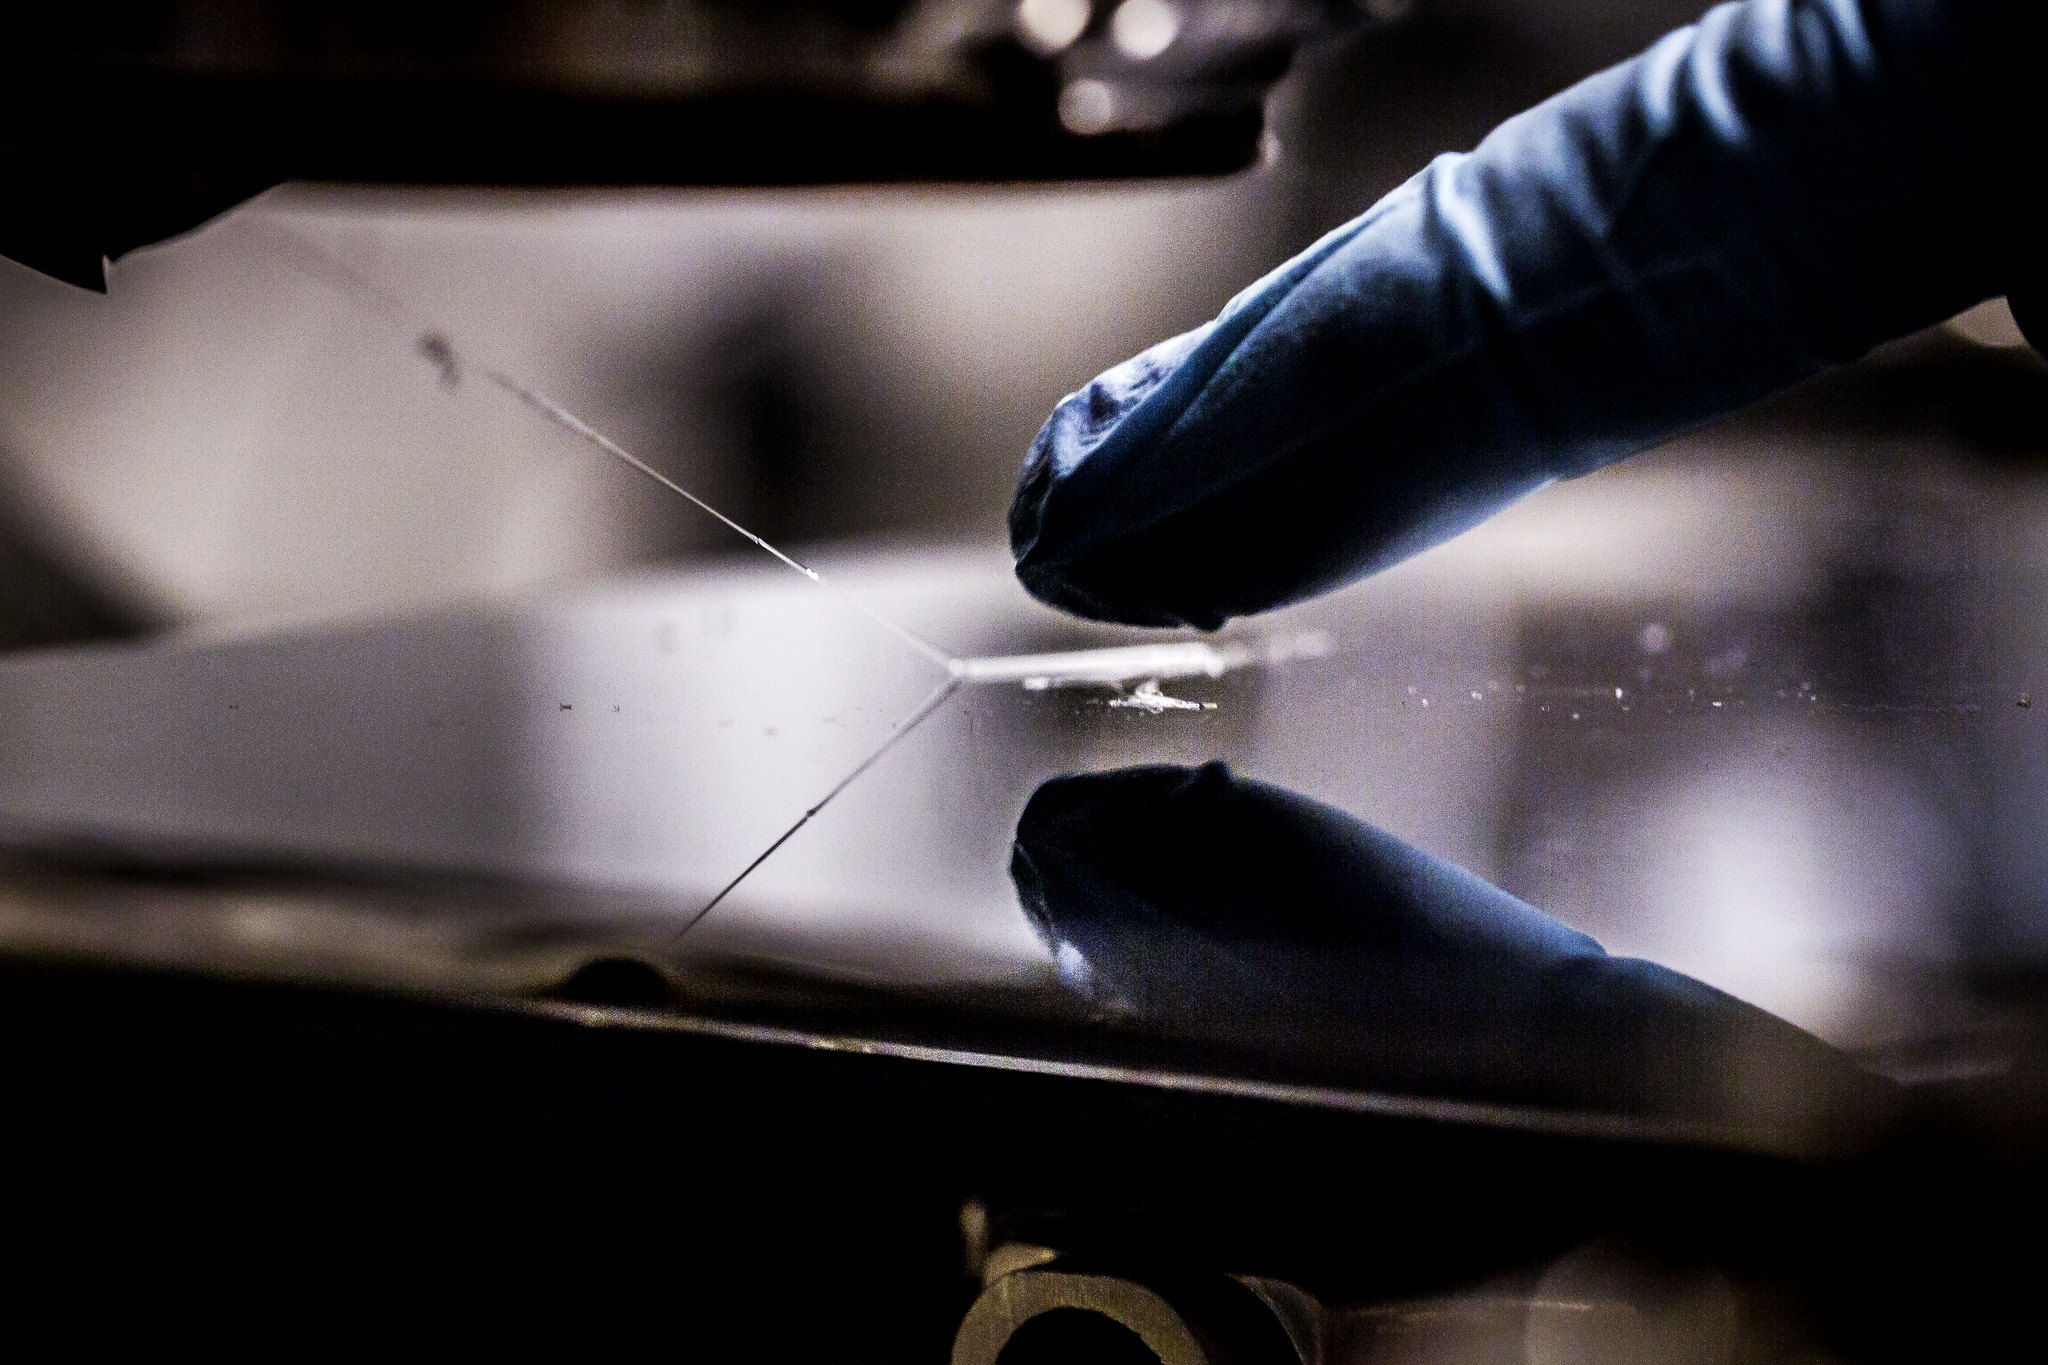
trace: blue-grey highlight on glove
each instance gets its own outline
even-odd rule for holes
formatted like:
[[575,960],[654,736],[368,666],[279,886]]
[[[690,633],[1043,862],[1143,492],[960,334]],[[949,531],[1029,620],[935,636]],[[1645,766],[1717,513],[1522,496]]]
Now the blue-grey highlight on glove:
[[1030,449],[1009,520],[1018,577],[1036,597],[1081,616],[1147,626],[1215,626],[1342,585],[1454,535],[1551,481],[1584,473],[2015,286],[2038,271],[2028,239],[2043,98],[2045,7],[2028,0],[1744,0],[1502,125],[1469,154],[1448,155],[1231,301],[1216,321],[1116,366],[1061,402]]

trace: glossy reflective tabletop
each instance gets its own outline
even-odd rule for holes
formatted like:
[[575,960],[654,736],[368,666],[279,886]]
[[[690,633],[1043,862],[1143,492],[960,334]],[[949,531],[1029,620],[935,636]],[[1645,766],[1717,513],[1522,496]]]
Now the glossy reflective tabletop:
[[[1794,432],[1781,421],[1728,425],[1622,467],[1542,493],[1476,532],[1340,594],[1201,638],[1116,631],[1064,619],[1024,598],[999,547],[816,547],[825,590],[761,555],[422,618],[18,655],[0,664],[0,817],[15,853],[0,921],[9,951],[568,1008],[565,997],[640,1009],[650,1026],[750,1030],[797,1045],[892,1047],[971,1064],[1084,1069],[1160,1084],[1250,1088],[1288,1102],[1429,1110],[1515,1124],[1778,1144],[1882,1118],[1892,1082],[1997,1071],[2022,1025],[1995,982],[2026,979],[2048,947],[2048,873],[2036,834],[2048,807],[2048,616],[2042,612],[2048,478],[1926,441]],[[1598,940],[1611,957],[1586,963],[1568,929]],[[1689,1098],[1649,1083],[1662,1073],[1691,1077]]]

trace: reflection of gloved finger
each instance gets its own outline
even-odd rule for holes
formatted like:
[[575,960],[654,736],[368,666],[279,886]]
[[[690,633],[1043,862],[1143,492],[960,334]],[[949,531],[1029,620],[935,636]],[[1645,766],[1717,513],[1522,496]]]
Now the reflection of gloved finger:
[[1057,880],[1058,901],[1042,928],[1057,935],[1067,917],[1120,919],[1150,906],[1184,928],[1293,947],[1317,945],[1371,948],[1391,954],[1508,954],[1533,960],[1603,954],[1599,944],[1455,865],[1440,861],[1334,808],[1280,788],[1234,776],[1222,762],[1194,768],[1151,766],[1054,778],[1037,789],[1020,820],[1016,843],[1043,875]]
[[1336,586],[1451,536],[1546,483],[1620,459],[1678,430],[2005,290],[2028,234],[2031,144],[2042,122],[2043,7],[2011,0],[1753,0],[1716,9],[1699,24],[1503,125],[1468,156],[1449,156],[1242,294],[1211,324],[1111,370],[1060,404],[1031,448],[1009,521],[1019,577],[1037,597],[1086,617],[1208,627]]
[[1598,944],[1492,885],[1334,809],[1210,764],[1198,769],[1150,767],[1053,779],[1035,793],[1019,822],[1012,867],[1022,902],[1070,981],[1135,1028],[1234,1055],[1263,1069],[1468,1100],[1524,1103],[1741,1128],[1811,1128],[1821,1116],[1865,1110],[1886,1088],[1818,1040],[1755,1008],[1653,963],[1608,957]]

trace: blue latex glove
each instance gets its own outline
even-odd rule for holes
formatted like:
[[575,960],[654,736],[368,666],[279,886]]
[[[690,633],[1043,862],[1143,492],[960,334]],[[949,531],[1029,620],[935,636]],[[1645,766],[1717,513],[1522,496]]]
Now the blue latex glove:
[[2019,284],[2026,273],[2048,59],[2040,0],[1753,0],[1727,6],[1500,127],[1468,155],[1447,156],[1233,300],[1216,321],[1115,367],[1060,404],[1031,448],[1009,519],[1018,576],[1036,597],[1080,615],[1135,624],[1209,627],[1341,585],[1454,535],[1552,480],[1586,472]]
[[1676,1124],[1685,1131],[1777,1147],[1827,1145],[1887,1116],[1892,1086],[1791,1024],[1655,963],[1608,956],[1599,944],[1465,870],[1432,857],[1338,810],[1210,764],[1200,768],[1144,767],[1056,778],[1036,791],[1020,818],[1011,864],[1021,903],[1071,983],[1105,1013],[1148,1035],[1227,1054],[1259,1076],[1331,1082],[1479,1103],[1514,1103]]

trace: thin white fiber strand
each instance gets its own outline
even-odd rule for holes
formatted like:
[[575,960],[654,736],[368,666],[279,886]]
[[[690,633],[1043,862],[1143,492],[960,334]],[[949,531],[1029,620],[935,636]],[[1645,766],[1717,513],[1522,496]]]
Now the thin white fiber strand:
[[[939,666],[952,670],[957,662],[950,654],[831,583],[812,569],[755,534],[575,415],[566,407],[499,369],[485,372],[490,381],[551,422],[624,463],[678,495],[889,632]],[[449,331],[420,316],[397,295],[373,282],[300,234],[283,229],[265,233],[282,260],[292,268],[331,287],[388,322],[421,332],[421,351],[442,370],[444,384],[452,387],[460,373],[463,349],[456,346]]]
[[674,933],[674,938],[679,939],[694,928],[751,874],[831,802],[863,775],[891,749],[940,708],[963,685],[959,678],[953,677],[940,684],[910,715],[898,723],[889,737],[847,774]]
[[485,377],[552,422],[674,492],[789,567],[820,586],[939,665],[951,670],[958,661],[935,645],[868,606],[865,602],[825,581],[819,573],[758,536],[582,420],[559,403],[495,369]]

